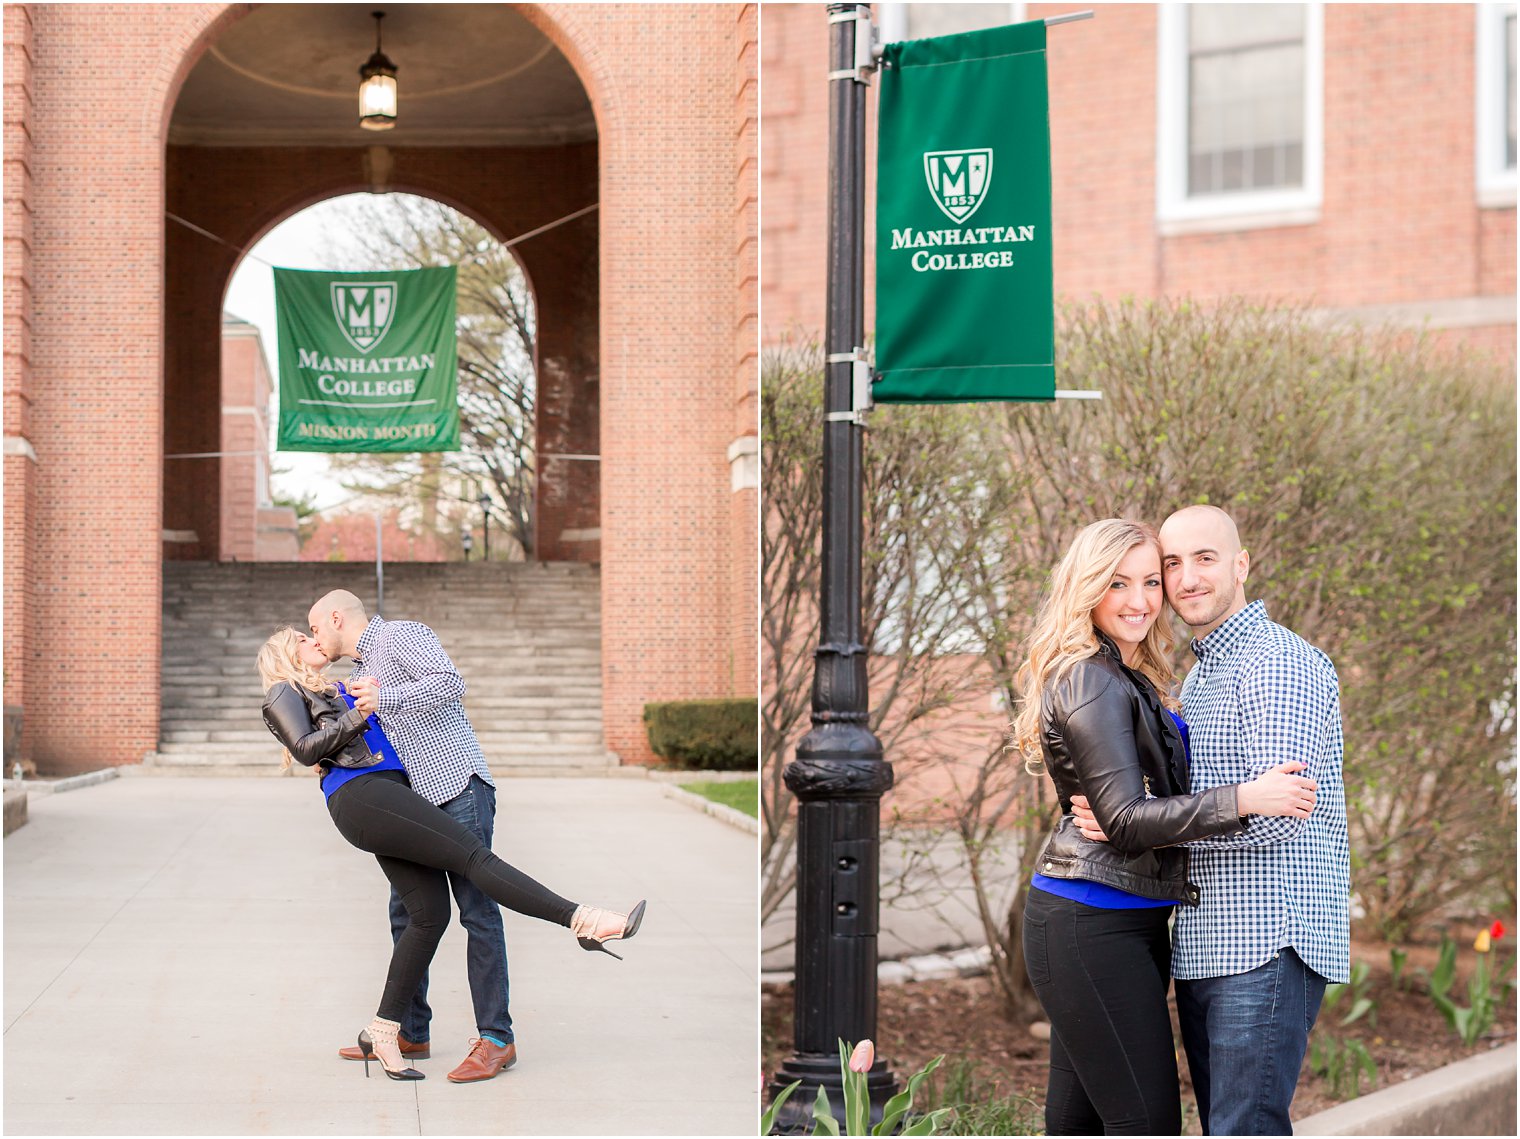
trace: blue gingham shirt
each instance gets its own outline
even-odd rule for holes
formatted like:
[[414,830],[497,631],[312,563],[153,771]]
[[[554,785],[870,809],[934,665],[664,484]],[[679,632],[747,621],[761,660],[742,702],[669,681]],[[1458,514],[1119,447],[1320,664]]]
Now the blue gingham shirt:
[[357,645],[350,679],[369,675],[379,679],[378,714],[379,723],[399,754],[414,791],[438,806],[462,793],[471,775],[478,775],[488,784],[495,786],[472,726],[461,705],[466,686],[434,632],[424,624],[408,621],[386,621],[377,615],[371,618]]
[[1290,945],[1310,968],[1332,983],[1349,980],[1349,846],[1342,772],[1343,742],[1337,675],[1327,655],[1268,618],[1264,603],[1256,600],[1191,647],[1199,659],[1185,679],[1181,696],[1191,741],[1191,789],[1195,794],[1215,786],[1244,783],[1283,761],[1302,760],[1318,783],[1315,808],[1308,819],[1250,816],[1244,832],[1190,842],[1190,879],[1202,889],[1199,906],[1178,908],[1174,932],[1173,977],[1185,980],[1235,975],[1262,966],[1282,948]]

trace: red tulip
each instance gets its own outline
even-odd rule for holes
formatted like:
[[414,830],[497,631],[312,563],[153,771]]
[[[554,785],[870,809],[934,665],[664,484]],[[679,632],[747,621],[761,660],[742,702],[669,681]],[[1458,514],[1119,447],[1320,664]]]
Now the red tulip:
[[875,1057],[874,1046],[871,1040],[865,1039],[858,1043],[851,1054],[848,1064],[850,1071],[858,1073],[868,1073],[873,1066]]
[[1490,934],[1493,939],[1501,938],[1505,932],[1505,928],[1502,921],[1495,920],[1490,927]]

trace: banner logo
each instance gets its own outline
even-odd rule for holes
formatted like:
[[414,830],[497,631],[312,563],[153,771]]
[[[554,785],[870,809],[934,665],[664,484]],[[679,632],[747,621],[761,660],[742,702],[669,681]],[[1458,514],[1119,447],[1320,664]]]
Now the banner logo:
[[384,338],[391,325],[395,310],[396,286],[394,282],[333,282],[330,287],[333,311],[340,329],[349,342],[362,353],[367,353]]
[[992,172],[993,152],[990,148],[965,150],[926,152],[923,157],[925,174],[931,194],[939,208],[956,223],[962,223],[975,213],[987,194]]

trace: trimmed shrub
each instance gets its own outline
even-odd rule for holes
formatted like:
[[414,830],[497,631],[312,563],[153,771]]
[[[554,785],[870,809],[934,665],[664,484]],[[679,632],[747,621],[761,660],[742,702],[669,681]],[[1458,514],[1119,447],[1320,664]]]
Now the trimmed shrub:
[[757,703],[756,698],[691,700],[646,704],[643,717],[650,745],[654,752],[673,766],[683,769],[724,770],[756,770],[758,766]]

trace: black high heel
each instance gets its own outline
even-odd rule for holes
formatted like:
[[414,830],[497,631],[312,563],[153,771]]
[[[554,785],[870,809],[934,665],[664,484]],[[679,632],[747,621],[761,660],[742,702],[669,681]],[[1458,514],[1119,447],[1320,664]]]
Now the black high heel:
[[[418,1080],[425,1079],[424,1073],[410,1067],[395,1071],[386,1066],[384,1060],[375,1054],[374,1043],[368,1028],[358,1033],[357,1044],[364,1058],[366,1078],[369,1078],[369,1063],[372,1058],[378,1059],[386,1075],[393,1080]],[[393,1030],[390,1034],[393,1042],[396,1034]],[[384,1029],[376,1029],[383,1035]]]
[[[630,939],[639,931],[647,901],[641,900],[626,917],[612,911],[591,907],[579,906],[572,917],[571,927],[581,948],[588,951],[601,951],[619,960],[623,960],[622,956],[605,947],[605,941]],[[604,925],[622,917],[622,924],[605,933],[600,932]]]

